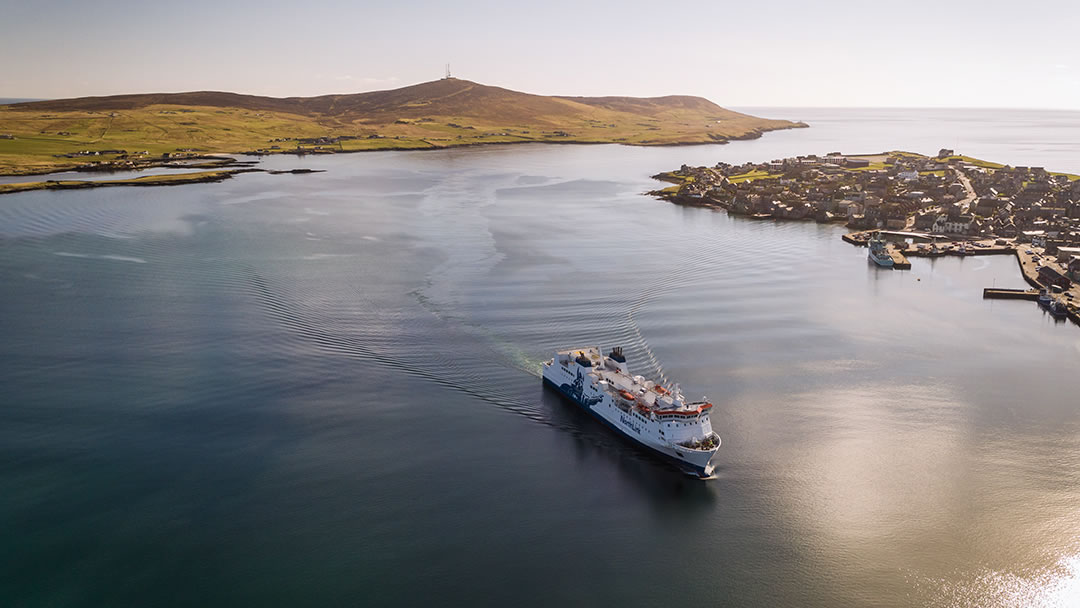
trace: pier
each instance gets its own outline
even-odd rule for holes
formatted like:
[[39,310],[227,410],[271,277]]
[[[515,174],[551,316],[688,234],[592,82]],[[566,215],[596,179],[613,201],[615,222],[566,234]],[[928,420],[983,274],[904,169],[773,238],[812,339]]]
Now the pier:
[[887,246],[887,250],[893,260],[893,264],[892,268],[898,270],[906,270],[911,268],[911,264],[904,252],[892,245]]
[[[1045,252],[1041,253],[1033,248],[1018,244],[1014,250],[1022,274],[1026,282],[1037,290],[1050,287],[1044,283],[1039,273],[1039,265],[1048,266],[1057,269],[1057,265],[1046,259]],[[1067,318],[1080,326],[1080,285],[1072,281],[1061,295],[1062,301],[1066,303]]]
[[[1045,253],[1045,249],[1009,240],[1002,244],[1002,239],[971,239],[967,237],[958,237],[947,240],[942,236],[931,238],[928,234],[882,230],[881,235],[902,241],[888,244],[887,249],[893,260],[893,268],[901,270],[911,268],[909,257],[920,257],[933,258],[949,256],[958,257],[989,255],[1013,255],[1016,259],[1025,282],[1030,285],[1031,289],[984,288],[983,299],[1009,299],[1037,301],[1040,290],[1048,287],[1040,273],[1040,268],[1048,267],[1063,275],[1057,263]],[[1060,297],[1066,305],[1067,318],[1080,326],[1080,284],[1070,281]],[[860,231],[843,235],[842,240],[856,246],[867,246],[871,231]],[[930,247],[905,242],[909,237],[914,241],[934,241]]]
[[983,288],[983,299],[1018,299],[1036,301],[1039,295],[1039,290],[1008,289],[1002,288]]

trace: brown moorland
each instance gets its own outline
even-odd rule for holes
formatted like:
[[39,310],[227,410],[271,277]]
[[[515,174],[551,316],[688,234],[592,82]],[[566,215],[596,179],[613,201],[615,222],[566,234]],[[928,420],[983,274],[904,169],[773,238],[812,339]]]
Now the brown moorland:
[[545,142],[665,145],[719,142],[756,137],[767,131],[805,126],[785,120],[764,119],[728,110],[700,97],[672,96],[651,98],[541,96],[450,78],[384,91],[311,97],[274,98],[223,92],[156,93],[41,101],[0,106],[0,137],[0,157],[0,173],[26,173],[75,168],[94,163],[153,159],[178,151],[205,153],[238,153],[343,152],[384,149],[416,149],[492,143]]

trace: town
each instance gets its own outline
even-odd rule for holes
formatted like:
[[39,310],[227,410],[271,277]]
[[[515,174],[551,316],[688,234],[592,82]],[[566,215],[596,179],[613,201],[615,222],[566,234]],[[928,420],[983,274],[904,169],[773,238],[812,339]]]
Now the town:
[[890,241],[888,252],[896,262],[889,267],[909,268],[908,256],[1015,254],[1026,281],[1035,289],[1018,294],[988,289],[985,297],[1021,297],[1045,302],[1052,289],[1061,310],[1080,324],[1080,268],[1080,176],[1048,171],[1043,167],[1008,166],[959,155],[945,148],[934,157],[898,151],[866,155],[845,155],[837,152],[738,165],[719,163],[712,167],[682,166],[679,170],[658,174],[653,178],[676,184],[649,194],[678,204],[723,209],[732,214],[757,219],[794,220],[841,223],[854,230],[843,238],[854,245],[866,245],[874,233]]

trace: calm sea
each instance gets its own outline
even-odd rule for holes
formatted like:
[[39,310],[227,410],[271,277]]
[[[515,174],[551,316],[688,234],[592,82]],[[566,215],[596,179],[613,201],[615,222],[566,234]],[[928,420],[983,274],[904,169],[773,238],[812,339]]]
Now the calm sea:
[[[763,114],[809,121],[814,127],[723,146],[664,148],[546,145],[268,159],[265,167],[326,169],[313,175],[248,174],[223,183],[166,188],[23,193],[0,197],[0,601],[9,605],[432,605],[1076,606],[1080,598],[1080,327],[1055,323],[1030,302],[983,301],[981,288],[1024,286],[1011,257],[914,260],[911,271],[882,271],[840,240],[841,227],[752,221],[663,203],[640,194],[658,185],[647,176],[679,165],[760,160],[805,153],[956,149],[992,160],[1080,172],[1080,112],[758,109]],[[713,422],[723,440],[716,480],[694,481],[623,442],[541,385],[538,368],[554,349],[579,344],[624,345],[632,368],[648,377],[662,374],[717,404]]]

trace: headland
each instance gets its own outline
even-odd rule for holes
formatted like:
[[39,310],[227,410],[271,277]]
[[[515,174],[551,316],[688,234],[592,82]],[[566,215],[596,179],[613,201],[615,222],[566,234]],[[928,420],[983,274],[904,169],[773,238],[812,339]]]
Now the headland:
[[48,173],[63,170],[126,170],[214,154],[328,154],[377,150],[414,150],[497,143],[614,143],[645,146],[716,143],[755,138],[771,130],[805,127],[803,123],[761,118],[728,110],[704,98],[678,95],[650,98],[620,97],[576,97],[535,95],[453,78],[448,78],[392,90],[313,97],[274,98],[220,92],[120,95],[0,105],[0,174],[15,175]]

